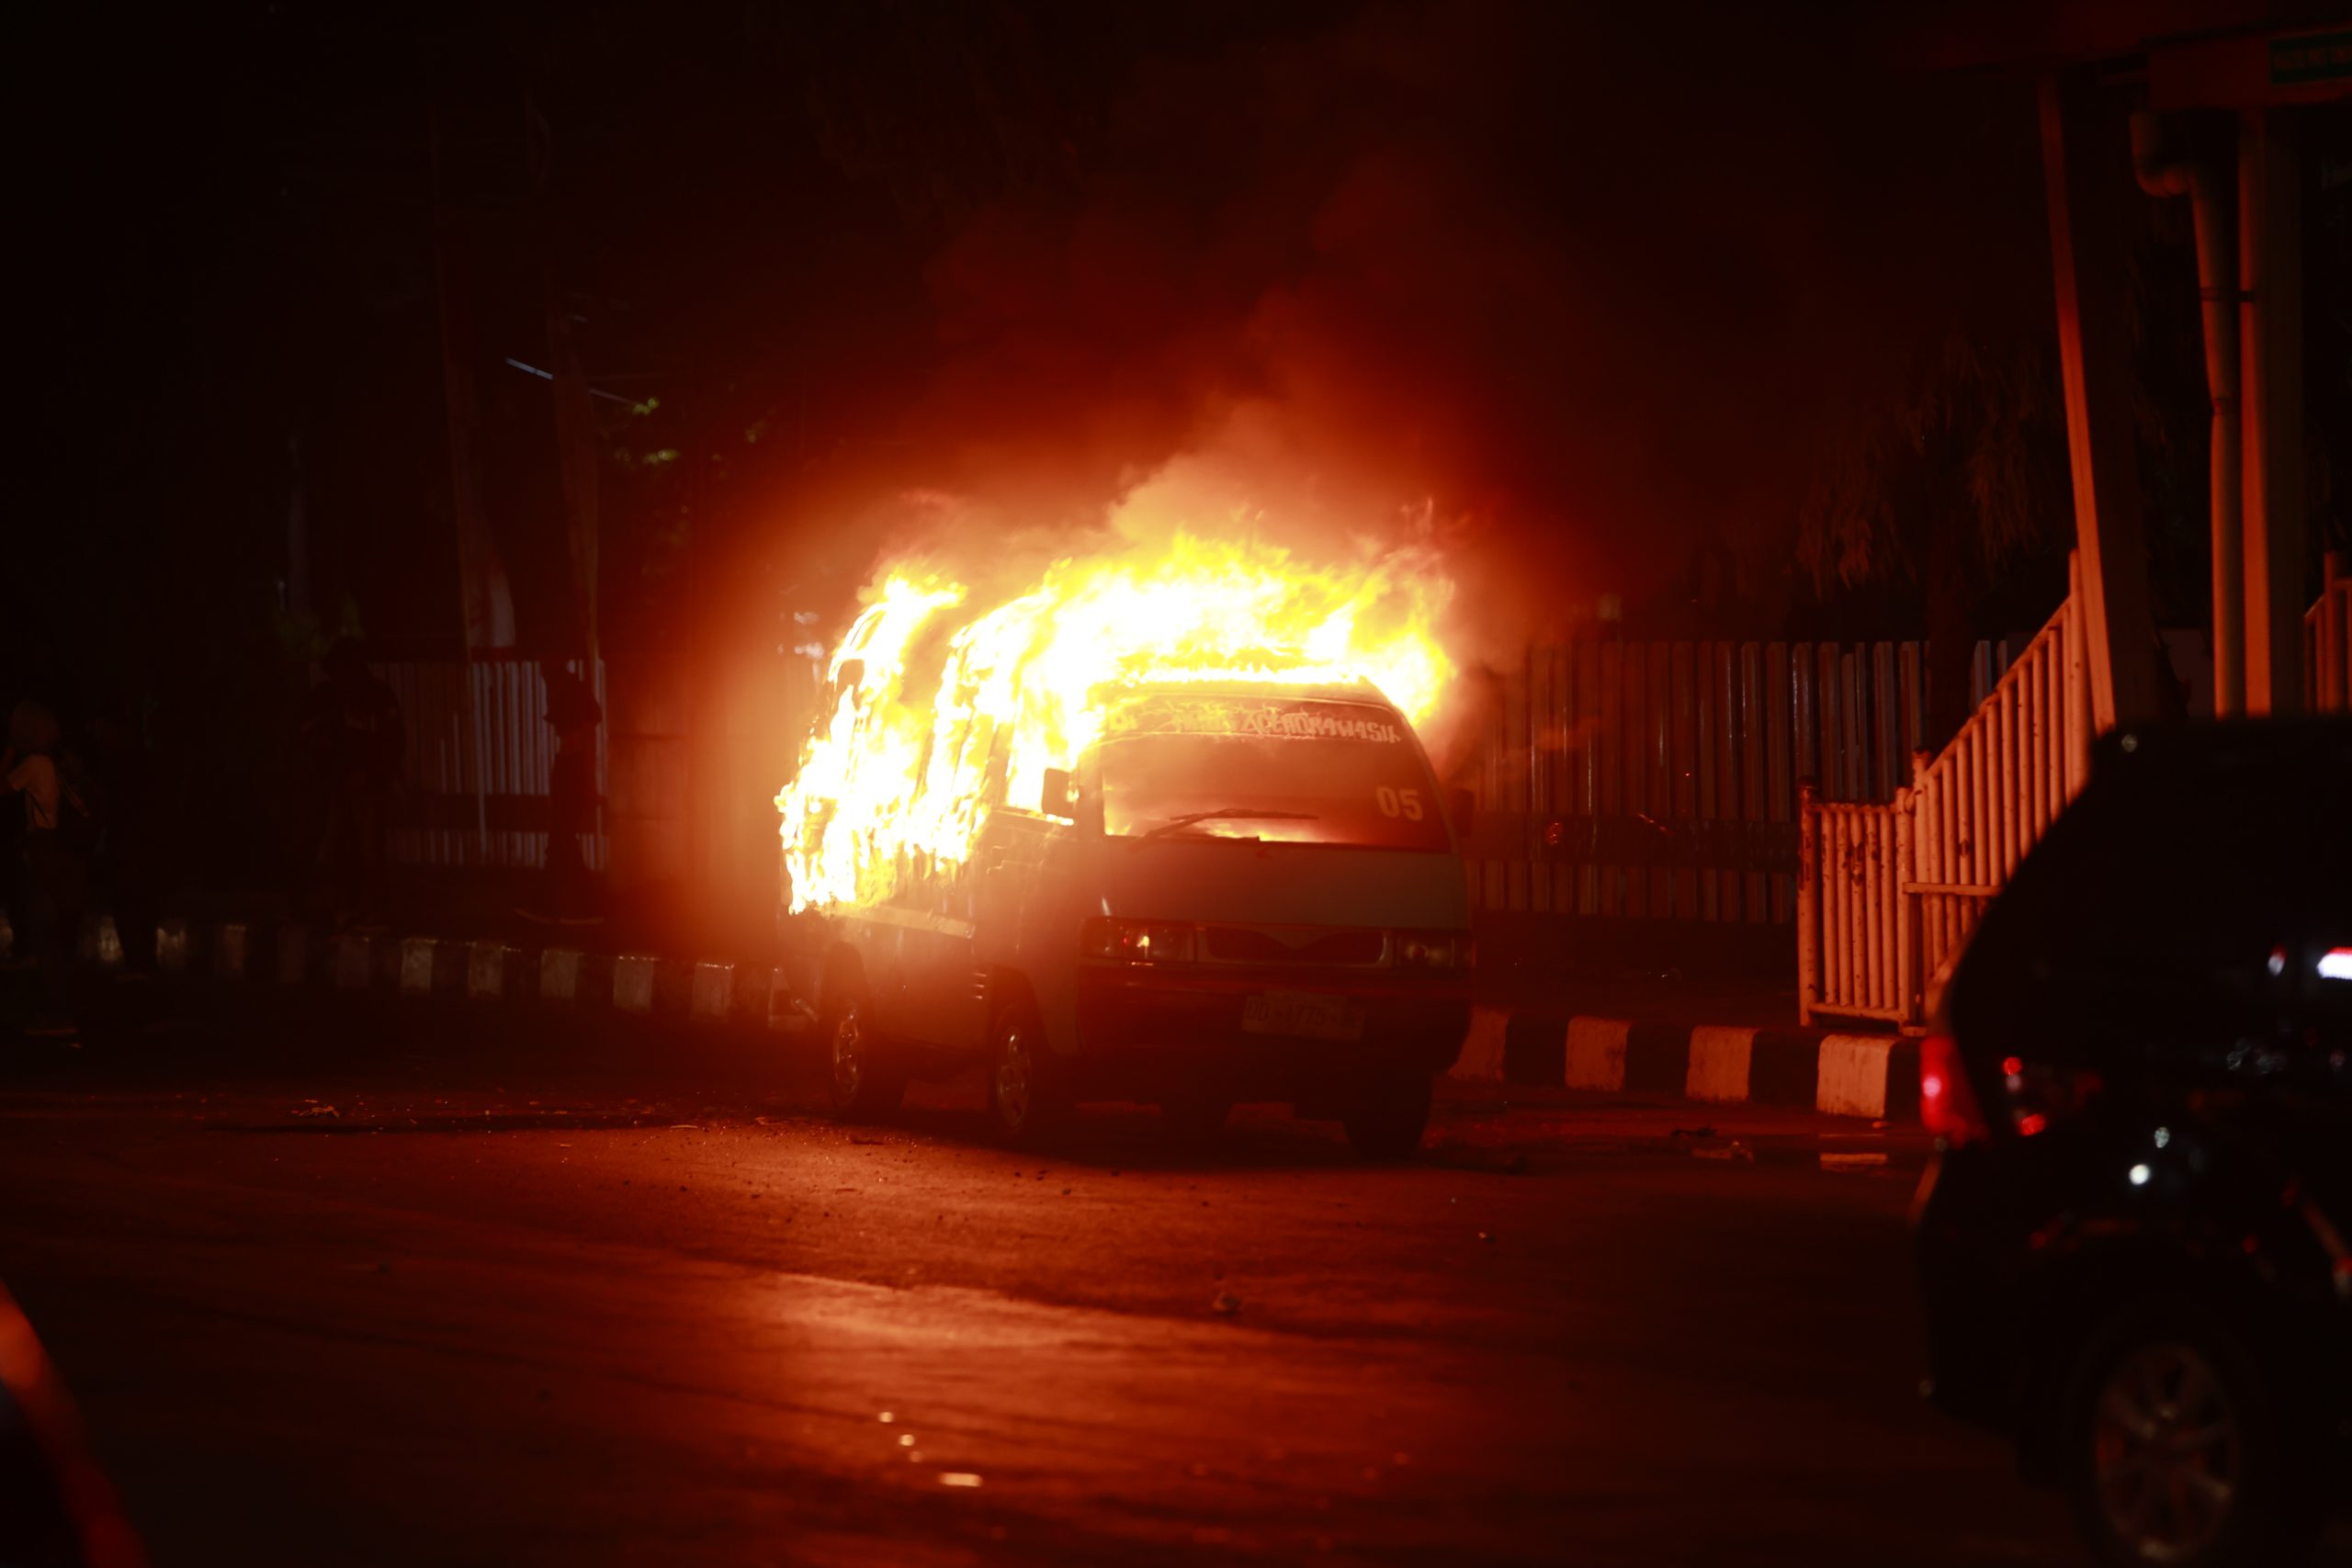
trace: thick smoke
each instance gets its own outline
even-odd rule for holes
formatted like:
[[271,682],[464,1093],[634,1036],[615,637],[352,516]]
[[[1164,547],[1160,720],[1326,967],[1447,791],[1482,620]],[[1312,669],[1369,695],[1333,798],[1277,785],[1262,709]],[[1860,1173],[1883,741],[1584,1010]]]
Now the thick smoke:
[[1048,175],[1017,181],[956,214],[929,273],[940,359],[906,424],[922,489],[883,508],[903,545],[910,530],[967,567],[1079,549],[1118,512],[1214,532],[1237,522],[1303,549],[1338,552],[1415,539],[1441,547],[1460,588],[1459,649],[1469,661],[1510,662],[1529,639],[1668,595],[1711,554],[1772,589],[1803,486],[1809,431],[1880,376],[1918,270],[1905,254],[1936,243],[1915,221],[1941,199],[1899,176],[1919,171],[1912,116],[1895,113],[1823,25],[1679,14],[1670,22],[1570,16],[1566,7],[1385,9],[1305,32],[1178,49],[1132,38],[1083,91]]

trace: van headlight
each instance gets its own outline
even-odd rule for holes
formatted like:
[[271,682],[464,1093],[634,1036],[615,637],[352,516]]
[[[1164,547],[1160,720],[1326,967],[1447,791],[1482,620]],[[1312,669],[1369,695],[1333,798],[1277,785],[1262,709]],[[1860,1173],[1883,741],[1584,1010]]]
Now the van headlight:
[[1400,931],[1396,934],[1394,951],[1396,966],[1404,969],[1443,970],[1468,969],[1476,966],[1476,947],[1474,939],[1466,933],[1443,931]]
[[1088,958],[1126,964],[1176,964],[1194,962],[1198,950],[1196,927],[1188,924],[1138,920],[1111,918],[1093,918],[1083,922],[1080,938],[1081,953]]

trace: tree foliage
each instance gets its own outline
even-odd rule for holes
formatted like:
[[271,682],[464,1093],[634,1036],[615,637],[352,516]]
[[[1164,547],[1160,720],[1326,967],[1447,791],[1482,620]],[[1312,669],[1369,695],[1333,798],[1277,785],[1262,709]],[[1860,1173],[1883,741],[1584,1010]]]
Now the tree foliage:
[[2062,535],[2069,518],[2064,457],[2064,416],[2054,357],[2047,342],[2028,331],[1990,332],[1954,321],[1897,364],[1883,401],[1849,409],[1830,431],[1799,517],[1799,558],[1821,590],[1891,581],[1917,581],[1926,567],[1930,529],[1951,525],[1954,509],[1971,524],[1968,553],[1987,571]]

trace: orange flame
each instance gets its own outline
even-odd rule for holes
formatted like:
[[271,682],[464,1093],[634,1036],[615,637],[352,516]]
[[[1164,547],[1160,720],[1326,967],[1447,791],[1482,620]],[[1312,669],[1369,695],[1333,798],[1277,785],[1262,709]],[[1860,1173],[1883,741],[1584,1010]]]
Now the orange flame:
[[953,874],[963,867],[989,809],[1039,799],[1047,768],[1067,767],[1096,739],[1121,691],[1193,680],[1329,685],[1370,682],[1418,726],[1435,713],[1457,671],[1434,630],[1453,587],[1426,547],[1405,547],[1352,565],[1314,566],[1264,541],[1215,542],[1179,533],[1163,546],[1133,545],[1109,555],[1057,560],[1025,591],[979,604],[972,589],[909,560],[883,567],[830,665],[829,704],[795,778],[776,797],[794,908],[870,905],[889,897],[910,874]]

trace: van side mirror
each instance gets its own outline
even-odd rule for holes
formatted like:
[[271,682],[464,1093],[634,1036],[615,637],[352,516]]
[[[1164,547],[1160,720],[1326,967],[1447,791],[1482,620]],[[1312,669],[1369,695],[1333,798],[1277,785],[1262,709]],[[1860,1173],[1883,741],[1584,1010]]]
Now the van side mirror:
[[1076,794],[1069,770],[1049,768],[1045,771],[1039,808],[1044,815],[1073,821],[1076,817]]
[[1448,811],[1456,837],[1465,839],[1474,832],[1476,818],[1476,797],[1469,789],[1457,787],[1448,792]]

